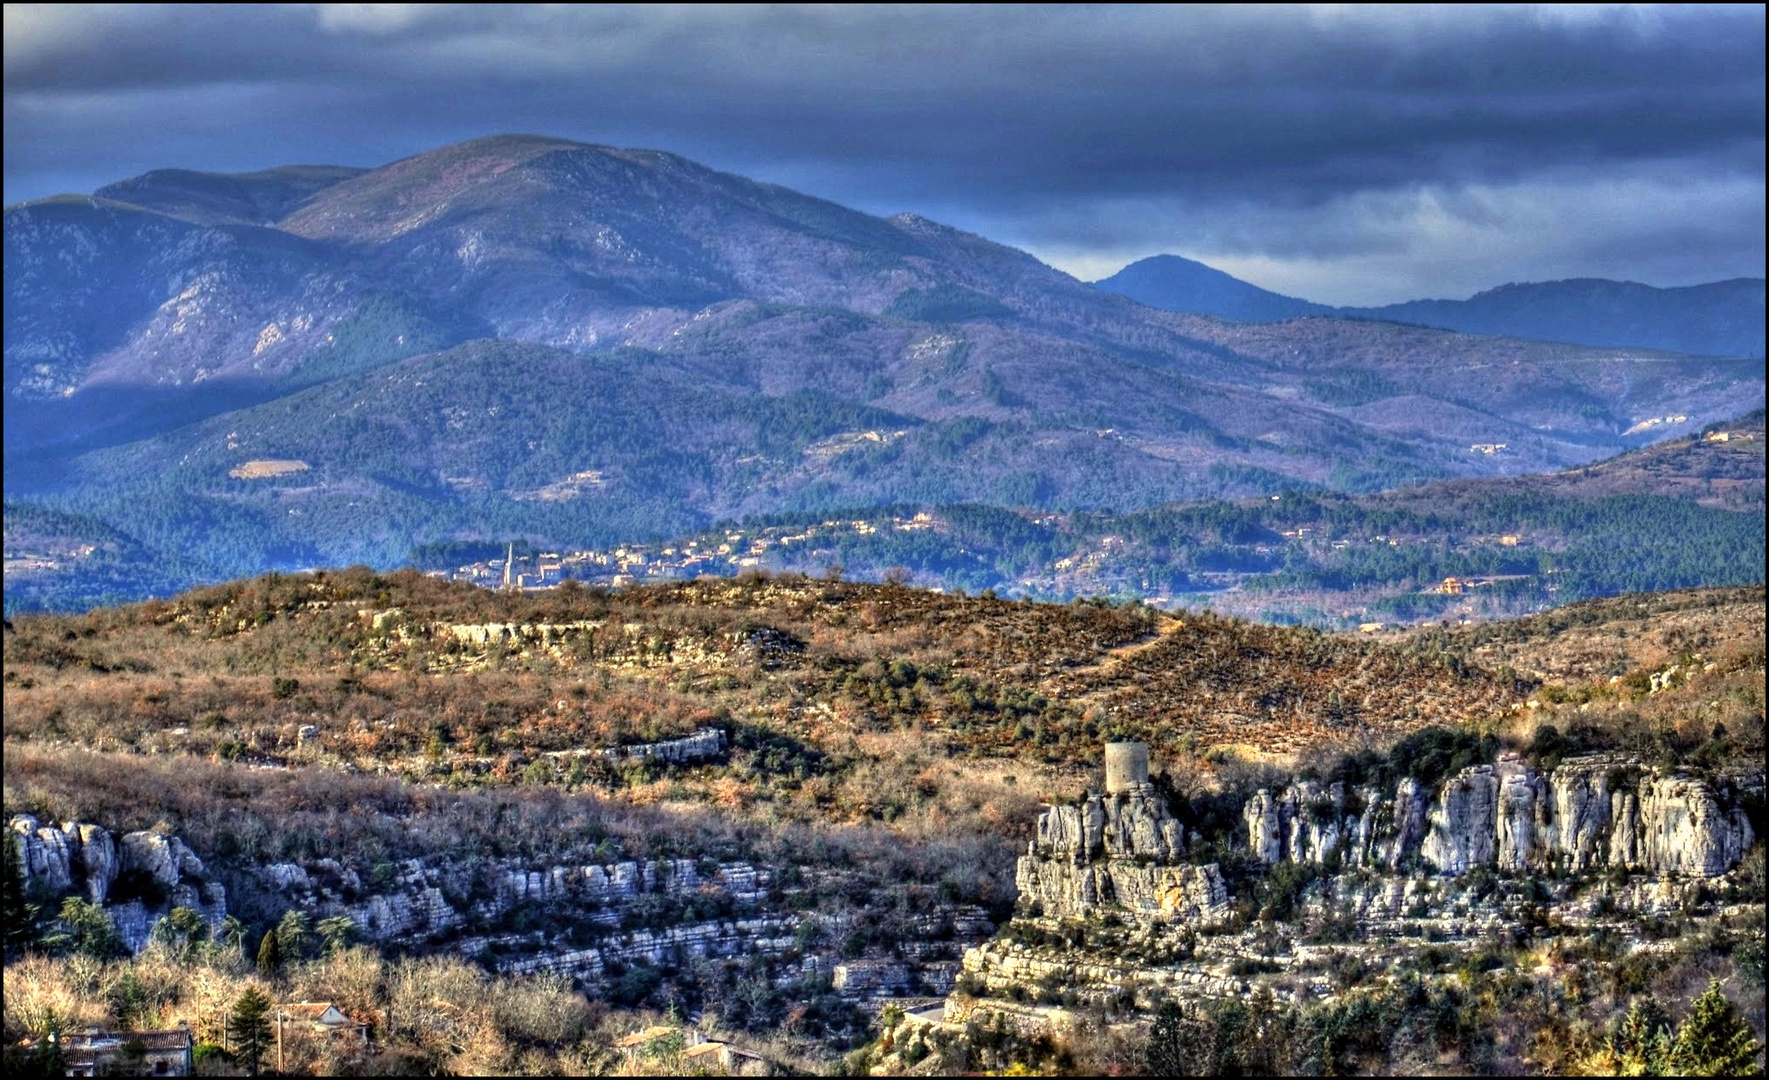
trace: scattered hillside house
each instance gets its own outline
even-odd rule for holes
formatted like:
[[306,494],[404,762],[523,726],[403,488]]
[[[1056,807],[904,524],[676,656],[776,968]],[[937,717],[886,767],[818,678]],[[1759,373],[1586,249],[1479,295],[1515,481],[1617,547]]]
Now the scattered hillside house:
[[628,1059],[657,1058],[676,1053],[698,1070],[704,1070],[716,1066],[731,1075],[769,1075],[773,1071],[770,1063],[762,1056],[720,1040],[706,1038],[700,1032],[675,1026],[656,1025],[617,1039],[614,1048]]
[[1445,578],[1434,590],[1442,595],[1459,595],[1465,592],[1468,583],[1454,576]]
[[334,1002],[296,1002],[283,1005],[279,1008],[279,1018],[288,1031],[303,1031],[365,1050],[368,1044],[368,1025],[351,1017]]
[[81,1033],[68,1033],[61,1036],[61,1051],[67,1077],[82,1077],[125,1075],[168,1076],[191,1076],[193,1066],[193,1040],[189,1028],[182,1026],[173,1029],[148,1031],[105,1031],[94,1028]]
[[655,1051],[661,1045],[666,1045],[680,1038],[685,1046],[694,1033],[684,1033],[680,1027],[657,1025],[630,1034],[615,1041],[614,1046],[624,1057],[630,1058],[644,1056]]
[[759,1076],[769,1075],[772,1070],[767,1060],[759,1055],[718,1040],[705,1040],[686,1049],[683,1053],[684,1058],[700,1067],[716,1065],[730,1075]]

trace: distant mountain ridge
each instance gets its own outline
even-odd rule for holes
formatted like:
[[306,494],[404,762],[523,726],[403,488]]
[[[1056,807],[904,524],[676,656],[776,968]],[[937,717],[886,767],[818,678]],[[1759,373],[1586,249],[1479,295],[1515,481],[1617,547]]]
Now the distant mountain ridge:
[[1740,278],[1683,287],[1659,288],[1629,281],[1579,279],[1500,286],[1465,300],[1422,300],[1373,308],[1344,310],[1348,314],[1437,326],[1462,332],[1568,342],[1604,347],[1642,347],[1694,354],[1763,357],[1765,334],[1765,278]]
[[289,166],[241,174],[219,174],[176,169],[157,170],[98,189],[94,197],[130,204],[202,225],[265,225],[281,220],[324,189],[367,171],[359,168],[332,166]]
[[1263,289],[1195,260],[1172,255],[1157,255],[1134,262],[1110,277],[1093,283],[1097,288],[1131,298],[1152,307],[1181,312],[1208,315],[1243,322],[1271,322],[1313,315],[1337,315],[1335,308]]
[[1648,348],[1681,353],[1735,357],[1763,357],[1765,335],[1765,278],[1741,278],[1683,287],[1659,288],[1634,282],[1592,278],[1502,285],[1464,300],[1425,299],[1375,307],[1331,307],[1265,290],[1195,261],[1171,255],[1158,255],[1133,263],[1094,286],[1160,309],[1252,322],[1269,322],[1315,315],[1378,319],[1479,334],[1604,347]]
[[552,548],[680,533],[725,518],[911,501],[1108,510],[1308,488],[1368,492],[1411,482],[1565,469],[1759,407],[1764,390],[1762,363],[1483,338],[1392,323],[1311,317],[1264,325],[1165,312],[1092,288],[1022,252],[912,214],[880,218],[661,152],[505,135],[436,149],[369,171],[303,165],[232,176],[161,170],[84,195],[33,202],[5,210],[5,492],[231,576],[282,567],[395,562],[420,544],[516,536]]

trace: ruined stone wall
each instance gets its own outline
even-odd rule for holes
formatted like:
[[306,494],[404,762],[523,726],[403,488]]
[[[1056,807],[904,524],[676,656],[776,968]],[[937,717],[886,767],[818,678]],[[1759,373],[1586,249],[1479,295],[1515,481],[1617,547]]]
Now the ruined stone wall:
[[1104,753],[1106,776],[1105,787],[1107,794],[1117,794],[1148,783],[1148,746],[1139,742],[1116,742],[1106,744]]

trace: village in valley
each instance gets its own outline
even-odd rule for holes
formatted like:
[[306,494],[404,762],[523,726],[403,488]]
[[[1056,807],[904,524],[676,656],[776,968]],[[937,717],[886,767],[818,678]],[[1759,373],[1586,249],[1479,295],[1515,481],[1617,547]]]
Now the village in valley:
[[[506,590],[550,589],[566,581],[610,587],[692,580],[702,576],[727,577],[759,572],[792,572],[912,581],[943,592],[939,577],[880,562],[846,565],[844,555],[869,549],[865,539],[916,533],[950,533],[950,526],[936,510],[909,514],[823,521],[796,525],[746,525],[715,530],[679,540],[543,552],[506,543],[504,555],[426,571],[428,577]],[[1005,595],[1058,600],[1136,592],[1153,606],[1239,608],[1237,592],[1259,571],[1230,569],[1190,574],[1185,590],[1150,588],[1144,546],[1124,535],[1074,535],[1072,551],[1029,571],[987,586]],[[1267,541],[1247,545],[1251,556],[1280,559],[1289,546],[1338,553],[1360,546],[1395,549],[1434,542],[1428,537],[1333,538],[1330,530],[1301,525],[1274,533]],[[1416,590],[1420,596],[1464,597],[1496,583],[1524,580],[1525,574],[1464,575],[1433,579]],[[1345,629],[1380,630],[1385,624],[1363,618],[1366,608],[1351,606],[1331,614]],[[1516,532],[1471,538],[1467,543],[1515,549],[1530,547],[1530,541]],[[992,552],[973,552],[956,538],[945,547],[951,558],[986,566]],[[1023,516],[1034,525],[1061,529],[1067,515],[1027,510]],[[1449,613],[1464,622],[1477,613],[1471,603]]]
[[451,569],[429,571],[429,576],[493,587],[525,589],[552,587],[567,579],[617,587],[647,581],[685,580],[704,574],[725,576],[768,565],[784,555],[813,558],[833,554],[812,542],[844,536],[865,537],[882,531],[913,532],[935,529],[934,515],[922,511],[908,518],[894,516],[886,520],[829,520],[796,528],[750,527],[712,532],[680,541],[649,544],[630,543],[611,548],[518,554],[510,544],[504,558],[484,559]]

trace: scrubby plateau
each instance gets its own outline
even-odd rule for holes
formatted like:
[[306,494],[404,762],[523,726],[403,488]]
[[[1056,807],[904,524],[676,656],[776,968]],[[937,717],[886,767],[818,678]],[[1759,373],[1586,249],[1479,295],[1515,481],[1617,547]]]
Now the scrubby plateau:
[[[378,1071],[680,1070],[684,1045],[625,1055],[614,1043],[657,1020],[745,1045],[780,1069],[1147,1069],[1177,1017],[1216,1041],[1215,1071],[1572,1071],[1597,1061],[1636,1002],[1652,998],[1673,1030],[1712,978],[1761,1040],[1763,616],[1762,587],[1633,596],[1572,606],[1526,620],[1371,638],[1098,602],[1055,605],[791,576],[500,593],[424,577],[357,570],[261,578],[78,616],[22,615],[5,628],[5,811],[33,915],[8,925],[5,1031],[12,1044],[54,1024],[152,1027],[187,1020],[202,1040],[227,1043],[219,1011],[253,984],[281,1000],[340,1000],[373,1028]],[[1154,773],[1090,804],[1106,743],[1147,743]],[[1568,828],[1568,792],[1600,789],[1603,823]],[[364,1068],[315,1049],[301,1069]]]

